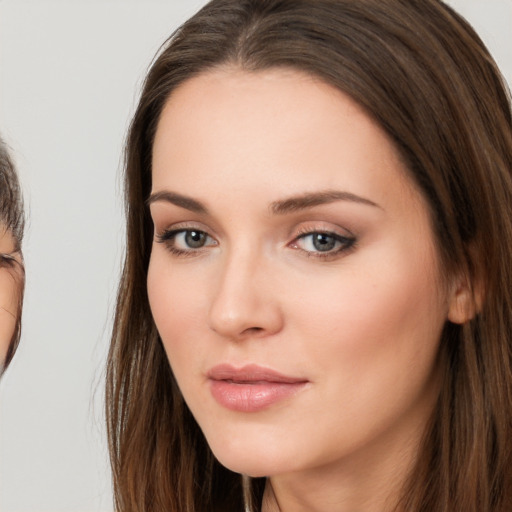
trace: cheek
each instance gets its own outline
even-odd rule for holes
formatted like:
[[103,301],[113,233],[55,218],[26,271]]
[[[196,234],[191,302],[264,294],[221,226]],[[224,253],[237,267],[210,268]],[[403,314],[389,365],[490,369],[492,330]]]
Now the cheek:
[[[346,268],[336,276],[320,281],[295,303],[297,333],[305,344],[317,339],[314,347],[310,346],[312,357],[319,361],[322,373],[334,375],[336,379],[345,379],[360,382],[366,379],[368,384],[386,381],[390,383],[400,377],[420,372],[423,377],[430,371],[437,352],[440,336],[446,317],[446,307],[442,295],[439,291],[437,273],[432,260],[426,261],[424,265],[414,263],[422,260],[398,253],[387,252],[387,259],[380,259],[377,253],[375,259],[363,261]],[[382,261],[389,262],[383,266]]]
[[[148,274],[148,293],[153,314],[170,362],[184,396],[217,456],[229,467],[238,471],[248,461],[257,461],[258,474],[267,474],[269,467],[286,469],[330,461],[351,453],[383,432],[402,432],[419,417],[423,422],[431,404],[434,363],[444,318],[443,300],[436,285],[438,281],[433,258],[427,261],[428,248],[420,248],[416,254],[387,246],[381,251],[368,252],[363,256],[348,257],[338,266],[309,267],[307,272],[298,271],[294,266],[277,263],[275,285],[264,289],[281,308],[284,320],[283,329],[262,350],[269,363],[306,375],[312,382],[311,391],[295,401],[294,406],[271,411],[257,422],[237,421],[220,411],[202,386],[201,369],[211,353],[225,355],[228,346],[209,332],[208,313],[211,298],[215,296],[215,273],[213,268],[178,263],[172,266],[166,258],[155,253],[151,261]],[[303,439],[309,439],[307,450],[303,445]]]
[[[200,325],[204,325],[204,316],[198,313],[204,309],[204,302],[200,299],[204,297],[204,288],[198,289],[198,283],[202,281],[197,277],[197,272],[191,273],[185,270],[179,265],[172,267],[165,255],[158,254],[152,255],[148,271],[148,297],[153,317],[164,344],[168,356],[175,355],[177,351],[187,352],[189,350],[195,350],[192,346],[197,337],[191,336],[191,332]],[[187,336],[187,343],[179,343],[183,336]],[[172,346],[172,354],[168,352]]]

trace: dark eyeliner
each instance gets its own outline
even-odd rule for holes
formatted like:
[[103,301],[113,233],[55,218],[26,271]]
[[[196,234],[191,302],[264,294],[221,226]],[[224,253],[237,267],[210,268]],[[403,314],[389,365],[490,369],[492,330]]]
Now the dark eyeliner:
[[155,238],[156,238],[158,243],[165,243],[175,238],[175,236],[181,232],[185,231],[187,229],[181,228],[179,229],[169,230],[165,230],[161,233],[156,233]]
[[12,268],[18,263],[16,259],[11,255],[9,254],[0,254],[0,268]]
[[187,230],[180,227],[180,229],[166,230],[161,233],[157,233],[155,236],[157,242],[162,244],[165,246],[166,250],[170,252],[173,256],[177,256],[182,257],[190,256],[192,253],[189,251],[178,249],[173,245],[174,238],[180,233]]
[[166,248],[173,256],[184,257],[192,257],[200,255],[206,247],[201,247],[195,248],[191,247],[187,249],[181,249],[176,247],[174,243],[176,236],[182,233],[191,232],[201,233],[208,237],[210,237],[206,231],[192,227],[185,227],[187,226],[174,229],[163,230],[163,232],[154,234],[157,242],[163,244]]
[[309,230],[301,233],[294,239],[297,240],[319,234],[328,236],[333,238],[335,241],[340,243],[340,246],[336,250],[321,252],[323,251],[309,251],[300,247],[296,247],[300,250],[308,257],[326,260],[331,259],[336,259],[337,257],[350,252],[355,249],[357,240],[355,236],[344,236],[334,232],[325,230]]

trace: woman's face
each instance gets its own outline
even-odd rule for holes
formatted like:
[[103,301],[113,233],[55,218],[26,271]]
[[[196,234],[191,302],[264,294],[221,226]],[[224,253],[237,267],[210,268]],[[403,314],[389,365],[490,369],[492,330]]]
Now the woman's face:
[[172,95],[160,118],[153,150],[153,185],[150,206],[155,232],[147,282],[151,308],[171,366],[185,400],[217,458],[230,469],[257,477],[337,467],[374,457],[394,457],[418,440],[437,395],[436,357],[442,329],[451,308],[448,284],[440,282],[440,270],[426,203],[412,182],[392,142],[374,121],[348,97],[327,84],[296,71],[276,70],[254,73],[226,69],[207,72],[184,83]]
[[21,256],[16,250],[16,242],[11,231],[0,223],[0,363],[4,362],[10,344],[14,335],[19,312],[20,295],[22,283],[21,268]]

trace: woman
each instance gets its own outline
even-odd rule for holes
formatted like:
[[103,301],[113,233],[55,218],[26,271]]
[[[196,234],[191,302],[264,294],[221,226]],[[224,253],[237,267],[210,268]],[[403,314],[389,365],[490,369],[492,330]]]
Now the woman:
[[116,504],[118,511],[382,511],[504,512],[511,509],[512,341],[512,134],[510,105],[505,84],[481,40],[462,18],[438,0],[213,0],[170,38],[149,71],[126,145],[127,252],[118,301],[107,373],[107,415]]
[[0,320],[0,376],[7,367],[15,353],[21,335],[21,309],[23,297],[24,281],[24,270],[21,252],[21,243],[23,236],[24,220],[21,193],[15,169],[4,142],[0,139]]

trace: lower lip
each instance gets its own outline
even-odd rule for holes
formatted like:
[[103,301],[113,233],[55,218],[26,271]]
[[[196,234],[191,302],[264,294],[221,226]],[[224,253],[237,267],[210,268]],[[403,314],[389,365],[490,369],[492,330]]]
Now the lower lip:
[[232,381],[222,380],[210,380],[210,386],[211,392],[215,400],[222,406],[230,410],[241,412],[256,412],[267,408],[298,393],[305,386],[305,382],[290,383],[272,382],[237,383]]

